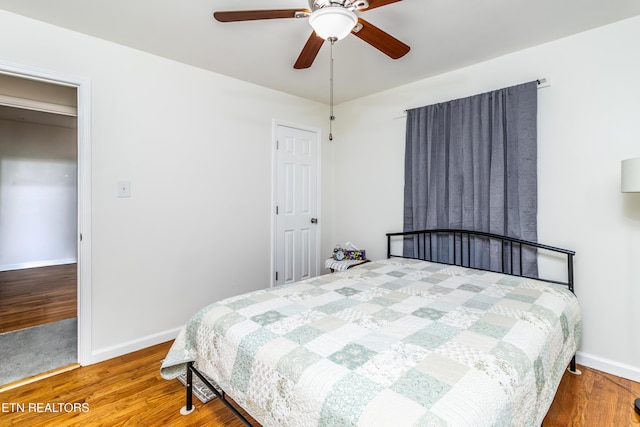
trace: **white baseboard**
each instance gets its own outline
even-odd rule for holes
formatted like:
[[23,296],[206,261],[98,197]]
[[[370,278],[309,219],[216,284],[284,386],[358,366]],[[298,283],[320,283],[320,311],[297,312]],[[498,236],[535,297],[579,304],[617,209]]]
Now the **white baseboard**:
[[66,259],[61,259],[38,261],[2,265],[0,265],[0,271],[7,271],[23,269],[49,266],[69,264],[77,263],[77,258],[68,258]]
[[640,382],[640,367],[629,365],[582,352],[578,352],[576,355],[576,361],[577,363],[594,369],[602,371],[624,378],[634,381]]
[[175,339],[183,327],[178,327],[173,329],[146,336],[141,338],[105,348],[92,351],[89,362],[84,365],[89,365],[101,362],[149,347]]

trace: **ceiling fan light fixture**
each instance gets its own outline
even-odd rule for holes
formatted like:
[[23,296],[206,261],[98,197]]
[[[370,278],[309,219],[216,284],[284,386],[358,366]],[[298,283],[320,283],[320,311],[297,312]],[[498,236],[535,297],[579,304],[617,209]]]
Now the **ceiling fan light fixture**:
[[318,36],[326,40],[333,39],[340,40],[346,37],[352,30],[358,22],[357,16],[354,12],[342,7],[324,7],[313,12],[309,17],[309,23]]

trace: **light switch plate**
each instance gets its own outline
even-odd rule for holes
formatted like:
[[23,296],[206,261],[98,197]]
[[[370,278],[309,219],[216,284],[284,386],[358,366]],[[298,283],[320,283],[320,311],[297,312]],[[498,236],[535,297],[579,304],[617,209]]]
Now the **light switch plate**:
[[117,197],[122,198],[126,198],[131,197],[131,185],[130,181],[119,181],[117,185]]

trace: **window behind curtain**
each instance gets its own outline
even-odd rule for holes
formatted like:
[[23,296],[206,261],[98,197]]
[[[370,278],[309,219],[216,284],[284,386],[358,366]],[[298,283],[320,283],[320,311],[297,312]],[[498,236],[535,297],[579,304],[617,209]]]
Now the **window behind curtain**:
[[[537,84],[535,81],[470,97],[409,110],[407,116],[405,167],[404,231],[440,228],[452,228],[487,232],[536,241],[537,237]],[[475,239],[469,262],[474,267],[493,270],[502,270],[502,253],[499,243],[483,239]],[[535,250],[526,254],[523,249],[523,273],[537,278],[537,262]],[[440,260],[446,262],[451,250],[448,240],[441,239],[436,245]],[[405,256],[418,256],[418,243],[412,239],[406,239],[404,243]]]

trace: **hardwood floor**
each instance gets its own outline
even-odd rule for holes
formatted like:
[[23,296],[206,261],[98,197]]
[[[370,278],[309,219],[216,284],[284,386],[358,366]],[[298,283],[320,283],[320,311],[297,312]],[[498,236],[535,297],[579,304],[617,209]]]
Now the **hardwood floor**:
[[[238,427],[243,426],[228,409],[215,399],[204,405],[194,398],[195,411],[187,416],[180,415],[179,410],[185,403],[185,388],[176,380],[163,380],[159,374],[160,363],[172,343],[165,343],[101,363],[84,367],[17,388],[0,393],[0,425],[39,426],[166,426],[223,426]],[[75,403],[81,410],[68,412],[29,412],[29,403],[36,404],[61,404],[72,409]],[[24,404],[25,409],[22,413],[16,405],[11,410],[11,404]]]
[[574,375],[566,372],[562,380],[552,405],[544,421],[544,427],[557,426],[579,426],[608,427],[640,426],[640,416],[635,412],[634,405],[635,398],[640,398],[640,383],[635,382],[582,366],[578,366],[583,375]]
[[0,272],[0,333],[21,329],[75,317],[77,316],[77,285],[76,274],[77,264],[69,264],[25,269]]
[[[172,343],[165,343],[94,365],[83,367],[0,393],[0,425],[41,426],[165,426],[220,426],[239,427],[243,425],[219,401],[214,400],[204,405],[194,398],[195,412],[186,416],[179,415],[179,410],[184,404],[184,387],[176,380],[163,380],[159,374],[160,363]],[[578,376],[566,373],[550,410],[544,422],[544,427],[589,426],[599,427],[640,425],[640,417],[633,411],[633,400],[640,395],[640,384],[580,367],[584,375]],[[72,411],[74,403],[79,410]]]

